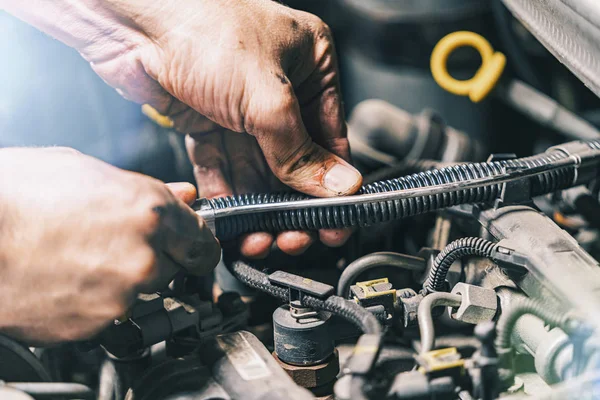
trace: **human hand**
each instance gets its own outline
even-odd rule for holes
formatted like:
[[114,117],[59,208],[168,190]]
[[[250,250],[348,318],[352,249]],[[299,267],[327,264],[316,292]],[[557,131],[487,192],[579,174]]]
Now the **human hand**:
[[[288,190],[282,182],[276,178],[268,166],[255,138],[249,135],[244,135],[222,129],[209,135],[190,135],[185,139],[191,159],[196,166],[195,171],[200,196],[208,198],[219,197],[254,192],[268,193]],[[338,246],[343,244],[350,234],[350,230],[338,229],[340,230],[322,230],[318,232],[289,231],[281,232],[275,236],[266,232],[262,232],[243,235],[238,241],[240,251],[244,256],[252,258],[263,258],[268,254],[272,244],[276,242],[279,249],[288,254],[293,255],[301,254],[318,238],[325,244],[331,246]]]
[[196,196],[195,190],[191,184],[173,184],[169,189],[159,181],[134,173],[124,171],[70,149],[60,148],[0,148],[0,268],[2,275],[0,282],[0,331],[30,343],[47,343],[76,340],[89,337],[123,314],[139,292],[153,291],[165,286],[182,267],[192,274],[207,274],[217,263],[220,257],[219,245],[205,224],[185,203],[193,202]]
[[[362,177],[349,163],[349,152],[334,47],[329,28],[314,15],[291,9],[271,0],[169,0],[158,2],[139,0],[57,0],[53,2],[32,0],[35,4],[25,7],[9,1],[6,8],[78,49],[102,78],[128,99],[150,105],[173,120],[175,128],[191,135],[188,145],[202,196],[218,196],[258,190],[257,186],[245,185],[242,190],[227,177],[227,173],[254,160],[263,164],[257,157],[243,154],[246,149],[237,147],[239,153],[224,155],[212,150],[227,148],[218,141],[248,143],[247,138],[219,139],[220,126],[232,131],[251,134],[261,150],[265,161],[279,181],[301,192],[322,197],[351,194],[360,188]],[[313,240],[311,234],[294,232],[279,235],[277,242],[284,251],[297,254]],[[261,255],[272,240],[269,234],[256,234],[245,240],[241,250],[247,255]],[[330,245],[341,245],[351,233],[347,230],[320,231],[320,239]],[[244,159],[230,166],[229,158]],[[204,151],[202,144],[214,149]],[[262,164],[250,168],[261,170]]]

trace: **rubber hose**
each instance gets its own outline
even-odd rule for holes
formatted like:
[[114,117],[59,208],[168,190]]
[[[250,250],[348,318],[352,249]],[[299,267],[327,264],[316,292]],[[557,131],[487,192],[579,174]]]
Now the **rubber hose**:
[[[337,296],[331,296],[325,300],[308,295],[304,295],[303,300],[304,304],[312,308],[331,312],[342,317],[355,325],[365,334],[381,334],[382,329],[380,324],[376,317],[364,308],[353,302]],[[231,267],[231,271],[234,276],[249,286],[267,293],[273,296],[285,300],[289,300],[289,290],[285,288],[273,285],[269,282],[268,275],[251,267],[247,264],[241,261],[235,261]]]
[[447,245],[438,255],[435,259],[427,279],[424,284],[424,288],[428,293],[442,291],[445,289],[445,283],[448,272],[451,266],[455,261],[467,256],[478,256],[491,258],[496,248],[497,244],[481,238],[473,237],[468,237],[456,240]]
[[434,347],[435,341],[435,334],[434,323],[432,313],[433,309],[438,306],[445,306],[456,307],[460,306],[462,297],[460,295],[443,292],[433,293],[425,297],[418,306],[417,314],[420,334],[421,344],[420,354],[431,351]]
[[347,297],[351,286],[362,273],[372,269],[384,266],[388,266],[402,269],[410,271],[423,271],[425,267],[424,259],[419,258],[392,252],[376,252],[361,257],[350,263],[343,271],[338,281],[337,290],[338,296]]
[[500,315],[497,325],[496,347],[499,353],[504,353],[511,349],[511,336],[515,326],[519,318],[527,314],[533,315],[546,323],[560,328],[568,332],[568,323],[570,319],[567,313],[557,311],[547,307],[547,305],[530,298],[526,298],[517,302]]
[[[218,218],[215,222],[216,236],[222,240],[229,240],[244,233],[258,231],[276,232],[288,230],[303,230],[334,229],[370,225],[417,215],[457,205],[493,201],[501,192],[501,183],[473,189],[458,189],[452,192],[397,200],[360,204],[257,213]],[[506,168],[525,169],[543,165],[567,158],[566,154],[558,150],[553,150],[546,153],[525,158],[484,163],[475,163],[461,164],[428,171],[390,180],[377,182],[364,186],[359,193],[368,194],[403,190],[413,188],[430,187],[448,183],[459,182],[501,174]],[[267,193],[263,194],[248,194],[210,199],[209,203],[215,210],[246,205],[274,203],[306,199],[310,197],[297,193]],[[531,196],[537,196],[572,186],[576,172],[575,165],[551,170],[531,177]]]

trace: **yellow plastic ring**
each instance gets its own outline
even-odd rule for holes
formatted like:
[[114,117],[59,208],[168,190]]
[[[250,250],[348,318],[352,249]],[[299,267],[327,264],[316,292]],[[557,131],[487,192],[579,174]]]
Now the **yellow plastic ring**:
[[[489,42],[480,35],[473,32],[465,31],[459,31],[447,35],[438,42],[431,55],[430,66],[433,77],[440,87],[453,94],[464,96],[469,96],[470,100],[476,103],[485,98],[498,82],[504,70],[506,63],[506,57],[501,52],[495,52]],[[453,51],[461,47],[471,47],[478,51],[483,62],[473,77],[467,80],[458,80],[451,76],[447,69],[447,62],[449,57]]]

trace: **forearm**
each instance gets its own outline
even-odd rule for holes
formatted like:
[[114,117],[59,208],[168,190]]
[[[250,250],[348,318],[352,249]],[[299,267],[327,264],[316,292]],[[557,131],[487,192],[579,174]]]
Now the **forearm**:
[[98,54],[108,57],[123,53],[130,49],[143,43],[147,38],[138,23],[146,15],[160,15],[155,13],[156,3],[137,0],[126,1],[120,0],[31,0],[27,1],[11,0],[0,0],[0,9],[4,9],[8,12],[70,46],[75,48],[90,61],[102,61],[94,59],[93,55]]

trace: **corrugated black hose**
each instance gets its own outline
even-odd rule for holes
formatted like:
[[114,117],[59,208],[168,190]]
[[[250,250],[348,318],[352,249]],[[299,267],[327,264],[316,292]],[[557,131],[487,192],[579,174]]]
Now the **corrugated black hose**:
[[[489,202],[495,200],[501,192],[502,184],[492,184],[482,187],[466,189],[457,189],[447,193],[435,194],[395,200],[346,205],[251,213],[240,215],[225,216],[215,219],[215,235],[222,240],[229,240],[244,233],[258,231],[276,232],[288,230],[310,230],[365,226],[408,217],[462,204]],[[456,165],[422,172],[399,178],[376,182],[366,185],[360,190],[359,194],[370,194],[436,186],[449,183],[464,182],[474,179],[495,176],[503,173],[508,169],[528,169],[545,165],[571,157],[566,152],[558,150],[551,150],[546,153],[525,158],[482,163],[472,163]],[[297,200],[310,199],[306,195],[295,193],[267,193],[263,194],[247,194],[206,200],[216,212],[222,209],[250,205],[287,202]],[[570,187],[575,180],[577,168],[574,164],[549,170],[531,177],[531,196],[537,196]]]
[[456,261],[466,256],[475,256],[492,258],[495,252],[497,245],[496,243],[477,237],[468,237],[455,240],[449,244],[438,254],[433,263],[427,279],[424,284],[424,289],[430,293],[444,290],[446,278],[451,265]]

